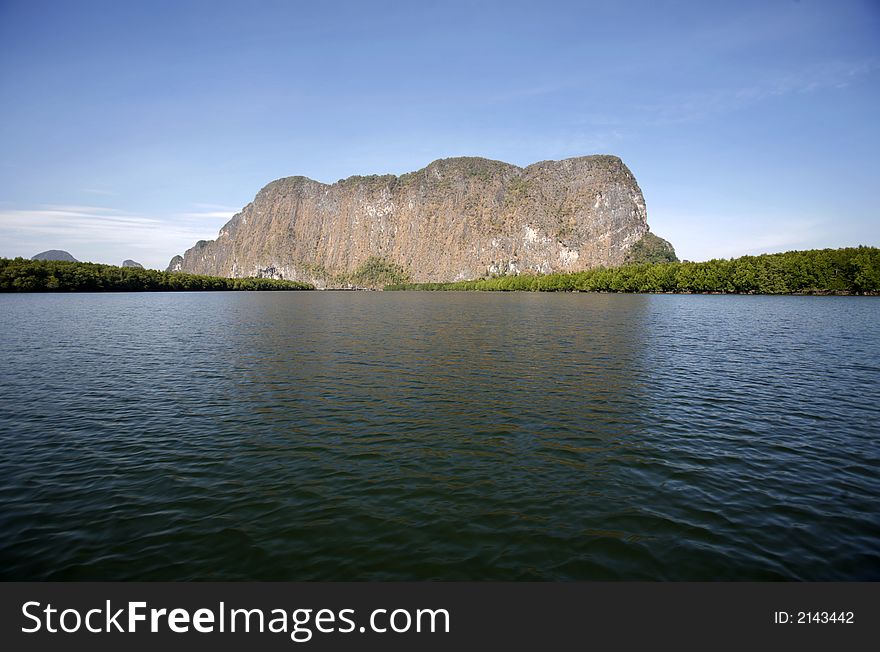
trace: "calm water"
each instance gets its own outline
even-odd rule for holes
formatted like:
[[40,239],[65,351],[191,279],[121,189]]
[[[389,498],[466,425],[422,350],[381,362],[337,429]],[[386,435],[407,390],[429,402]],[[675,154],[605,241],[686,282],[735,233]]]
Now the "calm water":
[[880,579],[880,298],[315,292],[307,293],[0,295],[0,577],[7,579],[402,579]]

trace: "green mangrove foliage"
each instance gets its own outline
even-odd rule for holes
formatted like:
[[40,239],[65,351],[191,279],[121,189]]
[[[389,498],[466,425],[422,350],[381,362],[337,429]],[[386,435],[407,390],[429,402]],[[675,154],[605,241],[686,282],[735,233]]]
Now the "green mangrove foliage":
[[0,292],[54,292],[77,291],[184,291],[207,290],[309,290],[315,288],[310,284],[292,281],[260,278],[225,278],[174,272],[162,272],[156,270],[78,262],[0,258]]
[[679,262],[674,250],[670,243],[650,232],[648,232],[637,242],[633,245],[627,254],[624,264]]
[[403,267],[380,257],[373,256],[367,259],[353,273],[337,275],[333,280],[340,285],[361,288],[381,288],[388,285],[406,284],[410,277]]
[[399,284],[386,286],[385,290],[465,290],[488,291],[573,291],[666,293],[819,294],[880,294],[880,248],[860,246],[855,248],[811,250],[713,260],[705,262],[676,262],[635,264],[614,268],[598,268],[575,273],[505,276],[477,280],[445,283]]

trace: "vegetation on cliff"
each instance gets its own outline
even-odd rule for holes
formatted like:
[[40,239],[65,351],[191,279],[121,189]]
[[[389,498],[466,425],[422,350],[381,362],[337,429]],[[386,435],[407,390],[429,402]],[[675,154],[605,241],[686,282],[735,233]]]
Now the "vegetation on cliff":
[[338,275],[333,279],[334,283],[342,287],[371,288],[381,288],[387,285],[404,284],[410,280],[410,276],[403,267],[380,257],[373,256],[364,261],[353,273],[349,274]]
[[446,283],[400,284],[386,286],[385,290],[466,290],[489,291],[566,291],[777,294],[875,294],[880,293],[880,248],[859,246],[854,248],[811,250],[714,260],[703,262],[673,262],[632,264],[614,268],[598,268],[581,272],[538,275],[503,276],[477,280]]
[[648,231],[638,242],[633,245],[627,254],[623,264],[655,263],[678,262],[679,260],[676,255],[673,246],[667,241]]
[[122,267],[91,263],[45,260],[10,259],[0,258],[0,292],[54,292],[77,291],[174,291],[217,290],[304,290],[315,289],[311,285],[299,282],[258,278],[225,278],[173,272],[164,272],[136,267]]

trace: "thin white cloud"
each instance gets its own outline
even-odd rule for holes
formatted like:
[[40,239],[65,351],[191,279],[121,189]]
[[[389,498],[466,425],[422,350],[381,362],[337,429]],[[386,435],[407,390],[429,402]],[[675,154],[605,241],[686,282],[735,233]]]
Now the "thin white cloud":
[[222,219],[229,220],[237,211],[227,211],[211,211],[191,212],[181,213],[179,216],[192,219]]
[[234,213],[239,211],[240,207],[231,206],[212,203],[206,203],[196,202],[191,204],[194,208],[205,210],[212,210],[230,212]]
[[98,213],[121,213],[116,209],[102,206],[80,205],[76,204],[70,205],[65,204],[61,205],[55,204],[44,204],[39,206],[39,209],[46,211],[73,213],[91,214]]
[[178,217],[183,219],[200,220],[222,220],[226,221],[230,219],[241,210],[241,208],[213,203],[195,202],[190,205],[196,210],[179,213]]
[[0,209],[0,256],[30,256],[45,249],[65,249],[80,260],[118,264],[124,259],[134,257],[131,252],[138,252],[139,262],[149,267],[164,269],[171,257],[186,250],[199,240],[216,237],[216,225],[202,220],[180,216],[176,218],[164,219],[133,214],[112,208],[74,205],[43,205],[34,209]]
[[716,258],[727,258],[790,250],[812,248],[830,241],[834,231],[826,220],[814,219],[797,219],[756,216],[749,218],[734,214],[698,215],[686,215],[682,214],[666,215],[659,211],[654,211],[652,217],[652,231],[672,242],[680,259],[701,261]]
[[650,115],[646,123],[654,125],[667,125],[684,123],[705,118],[711,115],[746,108],[771,98],[843,88],[880,69],[880,61],[875,58],[857,61],[833,61],[786,73],[769,74],[747,86],[721,88],[669,95],[654,102],[636,107],[642,112]]

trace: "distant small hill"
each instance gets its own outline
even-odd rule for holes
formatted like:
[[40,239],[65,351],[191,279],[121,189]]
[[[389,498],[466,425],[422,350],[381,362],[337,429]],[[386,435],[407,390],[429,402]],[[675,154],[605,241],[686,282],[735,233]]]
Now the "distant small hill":
[[143,265],[135,261],[130,259],[127,259],[122,262],[122,267],[130,267],[143,269]]
[[32,256],[31,260],[50,260],[55,261],[78,262],[69,252],[61,250],[48,250]]

